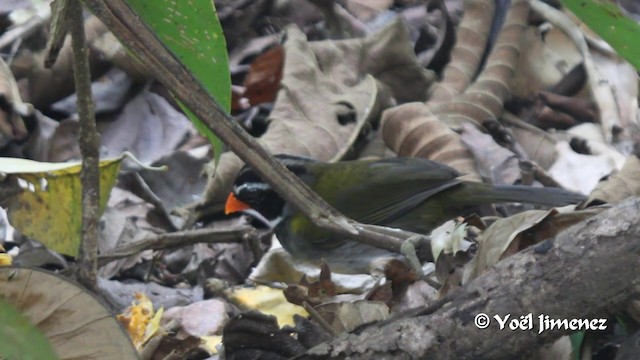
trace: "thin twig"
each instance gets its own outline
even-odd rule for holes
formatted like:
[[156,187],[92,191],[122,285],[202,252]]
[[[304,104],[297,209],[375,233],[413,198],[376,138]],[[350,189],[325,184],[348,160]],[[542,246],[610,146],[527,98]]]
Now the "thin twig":
[[45,62],[45,68],[52,68],[55,63],[62,48],[68,31],[68,21],[66,21],[68,17],[69,5],[70,0],[56,0],[51,4],[52,12],[52,18],[50,27],[51,29],[51,34],[47,43]]
[[84,29],[84,21],[82,13],[82,7],[79,0],[71,0],[69,6],[69,29],[71,33],[73,57],[74,78],[77,95],[77,104],[80,121],[79,142],[82,158],[81,182],[82,194],[82,241],[78,257],[78,281],[94,292],[97,288],[97,262],[99,203],[100,192],[99,175],[99,146],[100,140],[96,129],[94,108],[91,90],[91,82],[88,51]]
[[161,234],[156,236],[145,238],[140,241],[113,249],[100,255],[98,260],[100,267],[111,261],[130,256],[146,250],[160,250],[181,247],[198,243],[223,243],[232,242],[251,241],[259,238],[260,234],[255,228],[246,226],[231,230],[229,229],[214,229],[208,228]]

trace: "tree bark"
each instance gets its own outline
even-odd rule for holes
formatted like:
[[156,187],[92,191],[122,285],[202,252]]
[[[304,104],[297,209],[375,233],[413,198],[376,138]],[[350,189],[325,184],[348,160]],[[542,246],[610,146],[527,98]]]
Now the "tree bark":
[[[328,343],[311,349],[303,358],[320,358],[381,359],[385,358],[456,359],[509,359],[518,358],[561,336],[573,332],[567,329],[540,331],[539,316],[547,316],[551,319],[607,319],[607,314],[623,308],[628,301],[640,293],[640,198],[633,198],[564,231],[555,238],[550,239],[501,261],[481,276],[452,294],[436,308],[423,309],[384,323],[371,325],[358,333],[345,334]],[[508,327],[501,330],[494,316],[504,317],[508,314],[517,319],[531,313],[532,329],[511,331]],[[482,313],[488,315],[491,322],[487,329],[480,329],[473,323],[476,316]],[[608,328],[614,324],[607,322]]]

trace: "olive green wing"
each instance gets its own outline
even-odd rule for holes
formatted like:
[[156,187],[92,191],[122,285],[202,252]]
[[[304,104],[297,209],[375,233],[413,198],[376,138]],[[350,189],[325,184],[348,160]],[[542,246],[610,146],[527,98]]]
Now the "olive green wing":
[[[313,186],[320,196],[342,213],[352,219],[362,223],[382,225],[389,225],[397,218],[412,210],[430,197],[444,190],[459,184],[458,173],[453,169],[444,165],[423,159],[415,158],[395,158],[376,161],[357,161],[345,162],[331,165],[344,167],[330,172],[317,171],[322,174]],[[321,236],[314,236],[308,240],[319,246],[324,247],[328,233],[323,232]]]

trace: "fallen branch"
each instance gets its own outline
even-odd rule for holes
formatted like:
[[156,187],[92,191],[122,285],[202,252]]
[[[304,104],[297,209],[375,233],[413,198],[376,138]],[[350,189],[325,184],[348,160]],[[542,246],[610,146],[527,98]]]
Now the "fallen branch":
[[[608,313],[623,308],[628,301],[640,294],[640,274],[637,270],[640,265],[640,198],[633,198],[564,231],[556,237],[527,249],[500,262],[477,279],[448,296],[435,307],[423,309],[385,323],[372,325],[358,333],[345,335],[311,350],[304,358],[332,358],[369,359],[391,354],[397,358],[444,359],[506,359],[521,358],[544,344],[572,332],[568,329],[547,330],[540,333],[539,315],[551,319],[595,319],[606,318]],[[500,330],[494,315],[503,318],[509,313],[512,319],[531,314],[533,328],[529,330]],[[491,323],[487,329],[479,329],[473,322],[479,314],[487,314]]]
[[192,245],[198,243],[222,243],[248,241],[249,243],[258,241],[260,236],[259,232],[253,227],[246,226],[234,229],[214,229],[208,228],[162,234],[153,237],[149,237],[128,245],[119,247],[99,255],[98,260],[99,266],[103,266],[108,262],[133,255],[146,250],[158,250],[174,248]]

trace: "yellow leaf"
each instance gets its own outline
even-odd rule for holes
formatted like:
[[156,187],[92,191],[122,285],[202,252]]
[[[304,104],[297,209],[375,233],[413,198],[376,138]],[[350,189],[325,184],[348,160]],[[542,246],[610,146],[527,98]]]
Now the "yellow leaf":
[[276,316],[279,326],[290,325],[294,326],[293,317],[295,314],[305,317],[309,315],[303,307],[289,303],[284,296],[283,291],[278,289],[274,289],[266,286],[258,286],[254,288],[247,288],[245,287],[233,289],[229,295],[232,300],[235,301],[243,307],[257,310],[263,313]]
[[4,253],[0,253],[0,266],[8,266],[12,264],[12,256],[8,254]]
[[159,323],[163,313],[163,308],[159,309],[158,312],[154,313],[153,304],[145,294],[137,293],[133,296],[137,299],[127,308],[123,314],[119,314],[117,318],[122,324],[128,332],[131,339],[137,349],[140,350],[145,343],[156,333],[159,328]]
[[[43,163],[24,159],[6,158],[0,158],[0,173],[6,174],[17,177],[19,182],[24,189],[21,193],[9,199],[7,204],[10,223],[24,234],[37,239],[51,249],[69,256],[77,256],[81,237],[81,195],[80,174],[81,166],[80,162],[64,163]],[[123,156],[100,161],[100,214],[104,210],[111,190],[115,183]]]
[[213,335],[211,336],[204,336],[200,337],[200,338],[202,342],[200,347],[204,349],[211,355],[219,354],[218,353],[216,346],[222,343],[222,336],[218,335]]

